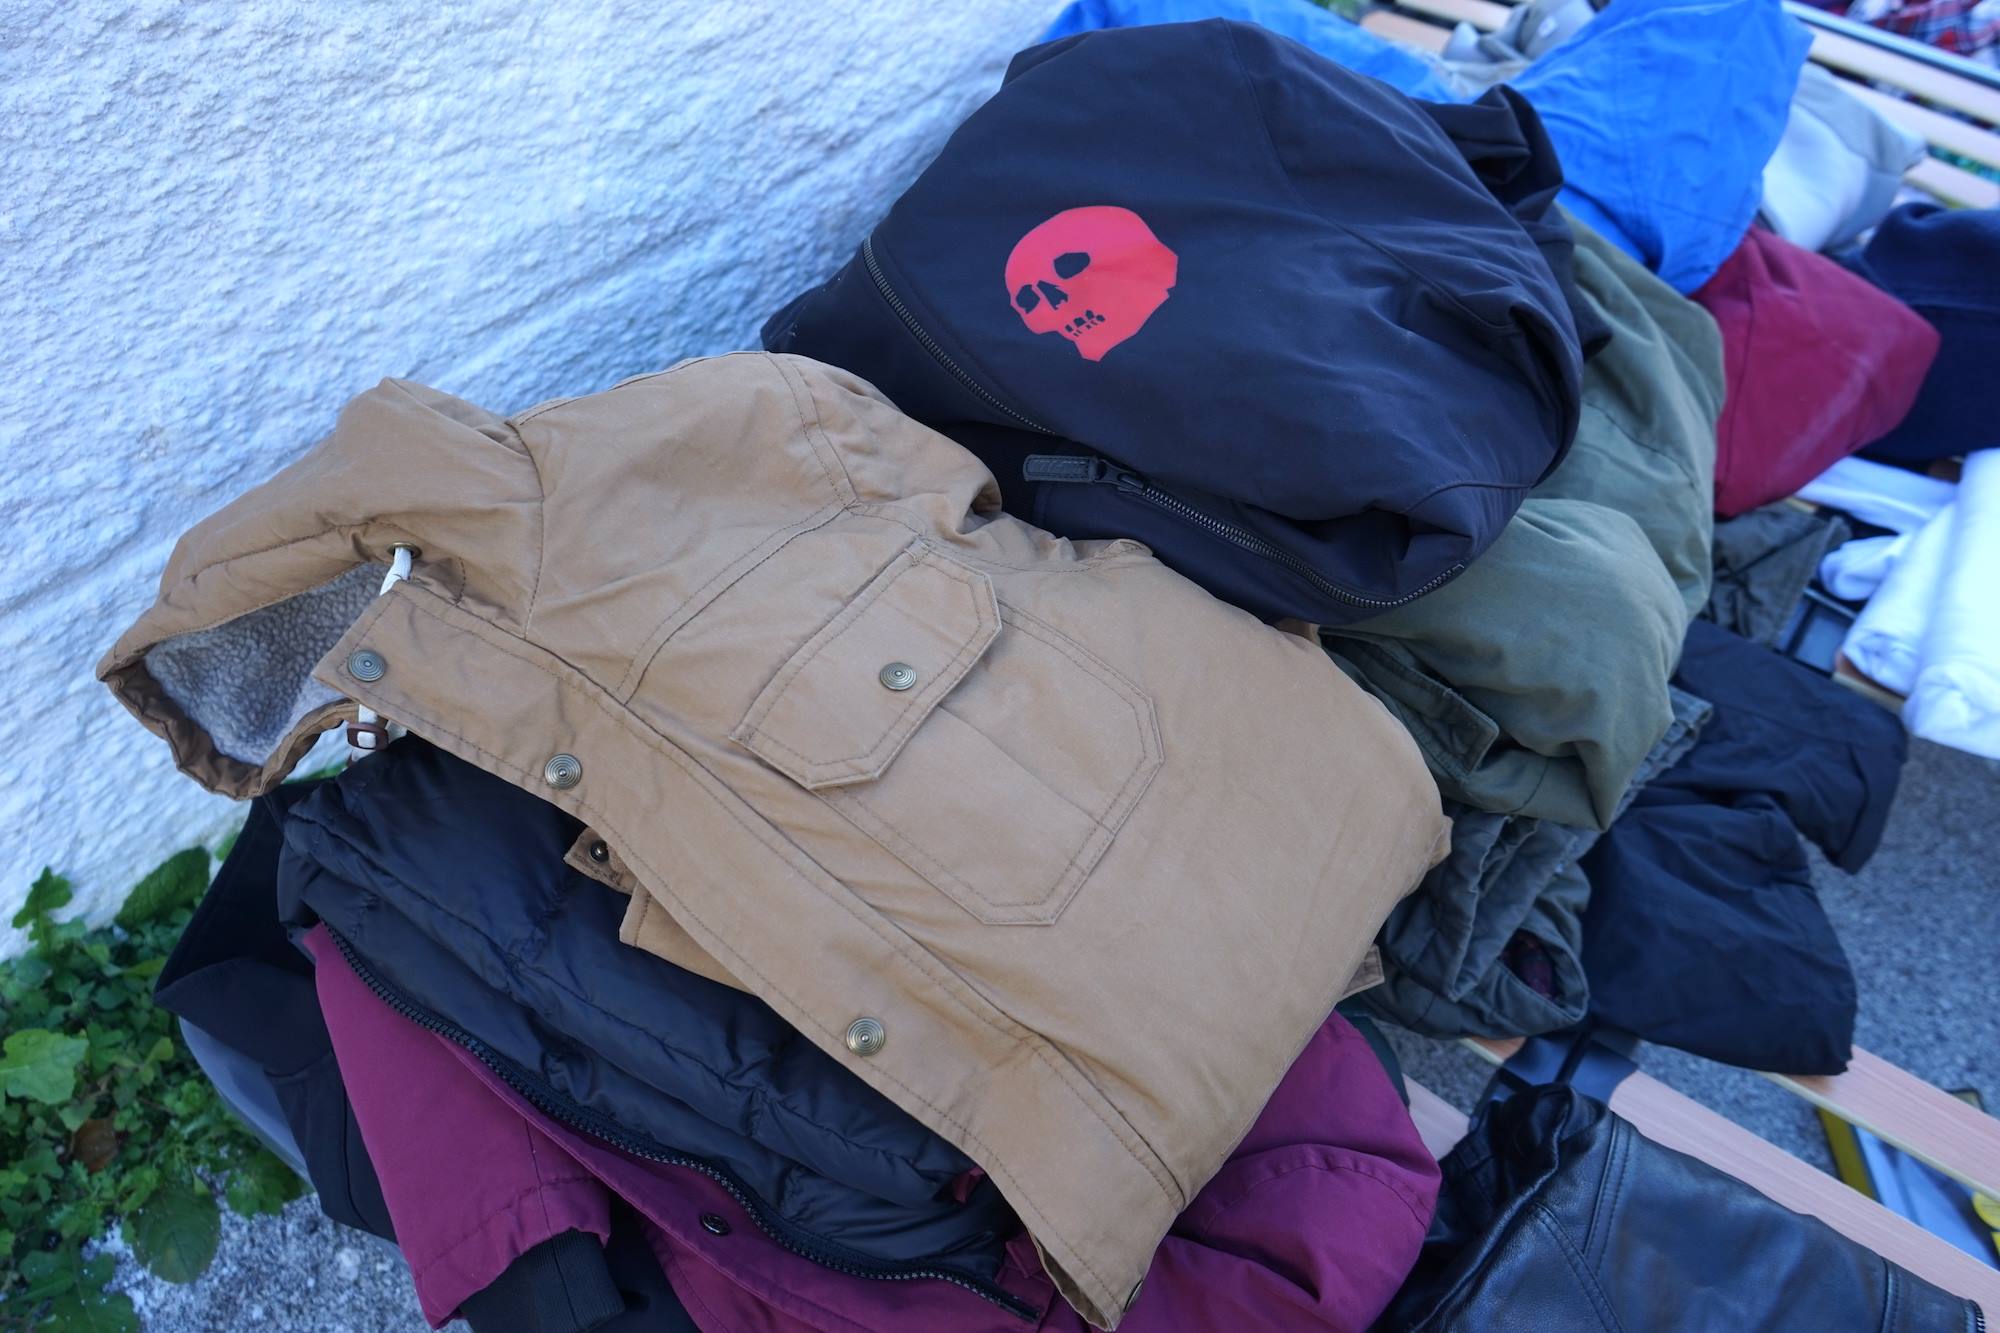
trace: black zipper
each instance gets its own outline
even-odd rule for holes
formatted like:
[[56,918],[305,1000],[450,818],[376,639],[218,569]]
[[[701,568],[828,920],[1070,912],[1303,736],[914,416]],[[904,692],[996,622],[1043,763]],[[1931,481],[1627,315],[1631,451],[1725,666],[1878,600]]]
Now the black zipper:
[[1439,587],[1464,570],[1463,564],[1455,564],[1410,593],[1391,599],[1370,598],[1335,585],[1297,556],[1251,532],[1206,513],[1170,493],[1151,485],[1140,473],[1119,467],[1100,457],[1072,455],[1030,455],[1023,463],[1024,479],[1033,481],[1116,485],[1123,493],[1145,500],[1213,534],[1287,568],[1326,595],[1353,606],[1384,610],[1404,605]]
[[[1208,532],[1285,567],[1328,596],[1352,606],[1386,610],[1408,603],[1455,577],[1464,567],[1456,564],[1411,593],[1395,599],[1378,599],[1356,594],[1329,582],[1306,562],[1252,532],[1211,516],[1128,470],[1111,467],[1105,460],[1056,455],[1033,455],[1024,462],[1024,480],[1109,482],[1202,528]],[[890,284],[877,257],[872,233],[862,244],[863,260],[876,289],[913,337],[947,373],[991,408],[1032,432],[1057,437],[1058,433],[1004,402],[954,361],[927,331]],[[1036,475],[1037,465],[1060,464],[1047,475]],[[1079,465],[1097,465],[1090,475],[1075,475]]]
[[570,1128],[589,1135],[633,1156],[698,1172],[722,1186],[768,1237],[786,1250],[820,1266],[854,1277],[873,1280],[938,1280],[963,1288],[1025,1320],[1038,1318],[1038,1311],[994,1283],[934,1268],[830,1252],[788,1224],[768,1215],[763,1204],[726,1169],[692,1156],[666,1150],[624,1130],[600,1114],[579,1106],[525,1076],[512,1062],[469,1033],[410,1000],[381,978],[345,937],[329,925],[328,930],[347,964],[378,998],[404,1018],[463,1047],[539,1111]]
[[960,384],[994,409],[1026,428],[1040,434],[1055,436],[1056,432],[1009,406],[958,365],[928,333],[890,285],[875,254],[872,234],[864,241],[862,249],[865,265],[878,291],[911,334],[948,373],[958,380]]

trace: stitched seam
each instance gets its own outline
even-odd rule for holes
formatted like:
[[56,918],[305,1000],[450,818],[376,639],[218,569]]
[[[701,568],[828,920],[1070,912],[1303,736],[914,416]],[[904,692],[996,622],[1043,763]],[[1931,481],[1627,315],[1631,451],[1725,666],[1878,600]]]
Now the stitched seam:
[[1606,1194],[1614,1184],[1619,1157],[1624,1145],[1621,1139],[1614,1133],[1604,1170],[1600,1175],[1594,1193],[1595,1197],[1586,1228],[1584,1247],[1586,1255],[1592,1247],[1597,1231],[1598,1219],[1603,1218],[1608,1226],[1613,1216],[1606,1210]]
[[[949,896],[957,898],[952,886],[984,908],[990,917],[961,900],[960,905],[988,924],[1051,924],[1108,848],[1111,835],[1096,826],[1038,897],[1016,903],[995,903],[912,841],[855,793],[845,793],[846,801],[828,803]],[[1051,911],[1051,902],[1061,895],[1064,900]],[[841,807],[848,802],[860,808],[854,812]],[[1063,896],[1065,888],[1073,889],[1069,896]]]
[[803,649],[752,706],[752,715],[762,714],[754,724],[747,719],[739,730],[747,729],[746,738],[754,738],[798,759],[806,770],[836,768],[874,760],[883,750],[896,751],[962,678],[965,669],[985,651],[998,627],[997,621],[990,621],[978,596],[980,576],[970,571],[940,570],[972,592],[975,623],[970,634],[928,689],[916,695],[890,720],[888,732],[864,753],[835,759],[817,759],[793,749],[761,726],[763,721],[813,660],[852,629],[874,602],[886,595],[896,582],[920,566],[937,568],[937,562],[919,555],[885,584],[867,590],[820,631],[825,637]]
[[596,1178],[586,1174],[542,1180],[523,1188],[485,1213],[477,1222],[450,1241],[445,1243],[421,1261],[411,1261],[413,1273],[426,1271],[443,1261],[461,1247],[481,1237],[494,1218],[514,1216],[522,1203],[533,1195],[558,1185],[581,1184],[598,1185]]
[[1605,1328],[1618,1329],[1622,1327],[1570,1238],[1563,1230],[1558,1219],[1545,1203],[1538,1200],[1529,1206],[1529,1216],[1553,1242],[1576,1278],[1579,1290],[1590,1302]]
[[[535,1134],[525,1119],[520,1126],[529,1151],[530,1160],[535,1172],[537,1180],[543,1187],[536,1190],[536,1198],[540,1205],[543,1218],[545,1238],[552,1238],[555,1233],[553,1220],[550,1215],[548,1199],[549,1189],[556,1182],[546,1181],[542,1175],[542,1167],[535,1143]],[[569,1294],[565,1288],[566,1305],[570,1304],[567,1298]]]
[[[705,1328],[724,1329],[728,1326],[700,1296],[696,1290],[685,1282],[673,1282],[670,1277],[669,1285],[675,1297],[685,1304],[691,1302],[700,1309],[705,1318],[701,1326]],[[680,1276],[683,1264],[670,1248],[666,1266],[672,1276]]]
[[[899,581],[917,567],[910,548],[902,550],[793,656],[758,696],[739,728],[746,738],[762,737],[762,723],[812,660],[838,639]],[[892,729],[921,701],[929,700],[939,682],[933,681],[932,686],[906,702],[890,723]],[[814,761],[773,737],[768,738],[771,745],[814,766]],[[826,761],[829,765],[867,757],[873,751],[839,760]],[[963,644],[951,662],[955,664],[963,654]],[[948,679],[949,666],[939,679]],[[896,564],[906,561],[899,570]]]
[[1342,1154],[1326,1160],[1300,1162],[1259,1177],[1226,1197],[1218,1196],[1205,1206],[1199,1201],[1181,1220],[1191,1231],[1205,1230],[1204,1223],[1243,1204],[1250,1196],[1268,1185],[1303,1172],[1319,1172],[1329,1175],[1349,1174],[1367,1179],[1381,1186],[1406,1208],[1420,1233],[1428,1229],[1431,1219],[1405,1184],[1365,1159],[1350,1159]]
[[[422,604],[419,590],[400,585],[390,594],[404,606],[458,632],[471,634],[489,647],[548,677],[567,693],[588,701],[620,731],[649,735],[655,743],[648,747],[682,770],[709,802],[817,897],[852,918],[905,963],[937,985],[936,993],[975,1022],[1022,1049],[1049,1072],[1152,1179],[1177,1214],[1186,1198],[1162,1168],[1149,1144],[1128,1123],[1117,1125],[1097,1102],[1103,1096],[1041,1036],[994,1008],[992,1015],[971,1004],[963,993],[970,985],[919,948],[881,913],[871,909],[866,914],[845,898],[825,892],[739,812],[707,787],[712,782],[755,813],[744,798],[628,710],[615,709],[598,696],[602,689],[565,664],[578,678],[574,685],[526,655],[478,618],[440,601],[443,614]],[[824,1035],[830,1045],[845,1038],[813,1017],[812,1012],[745,958],[678,895],[663,887],[687,917],[702,925],[741,967]],[[970,1129],[881,1065],[871,1067],[872,1076],[899,1088],[981,1152],[978,1159],[991,1176],[1013,1176]],[[425,721],[425,727],[483,757],[497,772],[517,774],[516,785],[530,787],[532,775],[437,722]],[[574,806],[590,823],[602,824],[602,818],[589,818],[591,803],[573,790],[556,803]],[[673,881],[634,854],[650,884],[670,885]],[[1075,1263],[1109,1291],[1109,1284],[1077,1255]],[[392,601],[379,597],[370,609],[378,619]],[[467,624],[454,627],[450,614],[463,617]],[[826,875],[836,888],[846,889],[836,877]],[[1040,1229],[1060,1238],[1051,1227]]]
[[[649,634],[614,692],[621,703],[628,699],[672,633],[686,626],[729,587],[749,576],[798,536],[825,525],[851,505],[856,497],[851,478],[815,417],[810,419],[800,402],[789,365],[775,356],[758,353],[731,353],[725,355],[754,357],[775,368],[786,387],[804,435],[813,449],[813,456],[835,498],[802,520],[765,539],[772,544],[756,561],[729,577],[738,561],[732,561],[670,612]],[[722,358],[696,358],[663,371],[622,382],[618,387],[653,379],[699,361]],[[841,468],[841,481],[836,481],[822,452],[832,455]],[[719,589],[714,585],[727,577],[730,583]]]
[[539,537],[534,576],[526,609],[522,621],[522,631],[524,635],[529,632],[535,607],[538,601],[539,589],[546,566],[548,539],[548,490],[544,480],[539,460],[517,427],[510,426],[523,454],[527,457],[534,474],[538,496]]
[[[1041,893],[1017,902],[997,903],[913,840],[879,806],[859,790],[818,794],[821,800],[879,842],[979,919],[990,924],[1047,924],[1054,921],[1108,849],[1117,829],[1103,821],[1121,805],[1119,824],[1123,822],[1161,766],[1156,724],[1136,684],[1046,623],[1003,601],[1016,629],[1052,649],[1086,676],[1099,680],[1133,712],[1140,752],[1130,772],[1098,814],[1081,809],[1025,766],[1001,751],[1026,777],[1091,821],[1093,830]],[[926,709],[910,730],[928,718],[932,709]],[[959,719],[968,729],[983,736],[979,728]],[[961,893],[980,906],[959,899]]]
[[[1015,626],[1070,660],[1083,674],[1101,679],[1132,713],[1138,735],[1140,756],[1132,771],[1097,818],[1101,825],[1117,810],[1119,818],[1106,826],[1106,832],[1116,832],[1164,762],[1163,745],[1158,735],[1157,717],[1148,696],[1137,684],[1060,631],[1022,609],[1005,602],[999,604],[1014,617]],[[1129,791],[1138,782],[1138,792]]]
[[[673,374],[687,367],[732,355],[741,355],[745,353],[727,353],[720,356],[699,356],[687,358],[661,369],[636,375],[618,381],[602,392],[606,393]],[[510,419],[508,424],[515,425],[533,420],[551,411],[596,395],[572,395],[555,398],[534,406]]]
[[[1611,1201],[1611,1207],[1604,1219],[1607,1230],[1614,1225],[1622,1202],[1624,1188],[1630,1173],[1633,1146],[1630,1137],[1631,1130],[1618,1135],[1620,1151],[1617,1158],[1618,1177]],[[1595,1218],[1593,1218],[1593,1231],[1595,1228]]]
[[[1041,575],[1066,574],[1088,571],[1101,564],[1119,561],[1150,562],[1155,559],[1144,544],[1130,538],[1118,538],[1107,542],[1107,548],[1092,555],[1061,562],[1051,561],[1025,565],[1013,564],[970,552],[954,550],[947,552],[950,558],[978,567]],[[899,508],[899,502],[871,502],[849,505],[850,512],[895,522],[928,544],[937,531],[934,527],[917,523]],[[1011,511],[1003,511],[1004,516],[1026,527],[1047,527],[1030,523]]]
[[[815,461],[819,463],[830,487],[845,507],[853,505],[860,497],[843,459],[825,431],[817,399],[793,366],[776,356],[765,354],[765,363],[775,368],[790,393],[803,435],[814,448]],[[832,458],[834,467],[830,467],[822,452]],[[839,469],[839,479],[835,479],[834,466]]]
[[668,640],[695,619],[732,586],[753,574],[795,539],[832,521],[844,511],[837,502],[831,502],[787,528],[781,528],[731,561],[669,611],[648,635],[612,695],[622,703],[627,701]]
[[[177,630],[138,649],[112,670],[123,670],[137,664],[153,649],[172,639],[218,627],[260,610],[275,606],[319,589],[364,565],[385,563],[378,561],[354,560],[339,572],[318,583],[279,594],[248,606],[232,610],[211,620]],[[306,536],[240,555],[228,557],[197,569],[176,582],[175,591],[186,588],[203,575],[227,569],[239,562],[319,541],[330,535],[357,533],[372,525],[362,524],[326,528]],[[156,609],[169,596],[164,592],[149,610]],[[413,535],[397,527],[397,531],[415,540]]]

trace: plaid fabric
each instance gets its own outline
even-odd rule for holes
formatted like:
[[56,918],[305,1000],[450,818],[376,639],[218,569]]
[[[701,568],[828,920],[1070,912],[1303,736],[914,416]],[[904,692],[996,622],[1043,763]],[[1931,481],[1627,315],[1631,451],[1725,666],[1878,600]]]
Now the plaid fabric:
[[2000,0],[1854,0],[1847,4],[1828,4],[1820,7],[1987,65],[2000,65]]

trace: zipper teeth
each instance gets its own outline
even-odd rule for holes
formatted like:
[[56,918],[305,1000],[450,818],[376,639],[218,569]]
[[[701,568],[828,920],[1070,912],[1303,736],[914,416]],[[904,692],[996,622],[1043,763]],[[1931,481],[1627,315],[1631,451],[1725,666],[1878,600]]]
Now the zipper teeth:
[[864,261],[874,284],[905,326],[939,364],[964,386],[996,410],[1037,433],[1053,436],[1057,433],[1008,405],[961,368],[928,333],[889,284],[876,256],[872,233],[862,244]]
[[1350,592],[1332,583],[1301,559],[1250,532],[1200,511],[1176,497],[1142,481],[1134,490],[1147,500],[1230,541],[1288,568],[1328,595],[1349,604],[1387,609],[1403,605],[1426,594],[1461,572],[1463,565],[1455,565],[1436,575],[1416,590],[1394,599],[1372,598]]
[[[1239,546],[1289,568],[1325,594],[1350,605],[1388,609],[1410,602],[1439,586],[1462,570],[1462,565],[1450,567],[1414,591],[1395,599],[1375,599],[1352,593],[1330,582],[1305,562],[1248,531],[1198,511],[1176,497],[1142,482],[1138,490],[1145,498]],[[889,283],[876,256],[872,234],[863,241],[862,254],[873,283],[909,332],[949,374],[991,407],[1029,429],[1055,438],[1059,434],[1006,404],[960,367],[925,329]]]
[[1006,1292],[940,1269],[866,1268],[818,1252],[776,1227],[766,1216],[761,1205],[726,1172],[696,1157],[662,1151],[639,1139],[588,1119],[520,1076],[509,1061],[469,1033],[408,1000],[382,979],[341,932],[326,927],[348,965],[379,999],[404,1018],[463,1047],[538,1110],[570,1128],[587,1134],[636,1157],[696,1171],[718,1184],[737,1202],[765,1235],[787,1251],[818,1265],[849,1276],[872,1280],[939,1280],[967,1290],[1021,1318],[1032,1319],[1035,1312]]

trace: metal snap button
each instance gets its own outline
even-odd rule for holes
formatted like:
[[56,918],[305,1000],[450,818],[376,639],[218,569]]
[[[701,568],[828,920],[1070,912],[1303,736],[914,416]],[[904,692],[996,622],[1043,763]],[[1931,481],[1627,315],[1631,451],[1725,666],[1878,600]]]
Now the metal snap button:
[[863,1017],[855,1020],[846,1031],[845,1043],[852,1053],[864,1057],[869,1057],[879,1052],[886,1043],[886,1032],[882,1022],[872,1017]]
[[699,1222],[703,1229],[716,1236],[725,1236],[731,1233],[731,1227],[726,1219],[716,1213],[704,1213],[700,1215]]
[[588,849],[588,854],[591,860],[600,863],[608,862],[608,845],[603,841],[599,840],[591,843]]
[[355,678],[365,683],[372,683],[382,678],[386,671],[386,661],[382,656],[372,650],[360,649],[352,653],[347,661],[347,671]]
[[581,779],[581,763],[575,756],[565,753],[558,753],[550,758],[544,766],[544,779],[550,786],[560,789],[573,788]]
[[878,674],[879,682],[890,690],[899,692],[908,690],[917,683],[918,674],[915,668],[904,662],[896,661],[884,666]]

